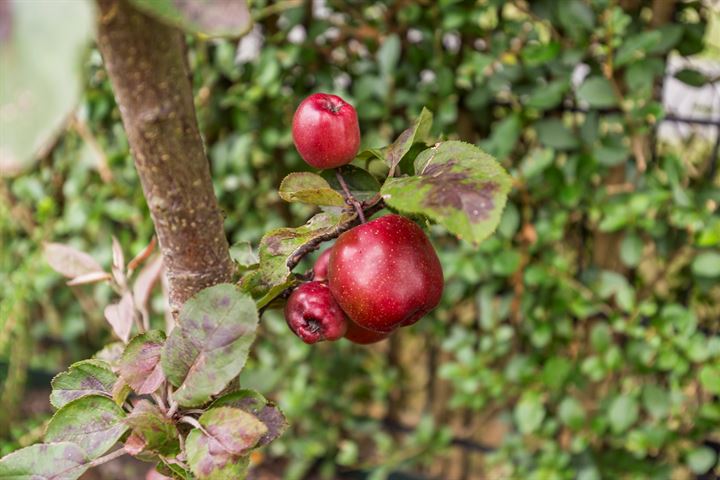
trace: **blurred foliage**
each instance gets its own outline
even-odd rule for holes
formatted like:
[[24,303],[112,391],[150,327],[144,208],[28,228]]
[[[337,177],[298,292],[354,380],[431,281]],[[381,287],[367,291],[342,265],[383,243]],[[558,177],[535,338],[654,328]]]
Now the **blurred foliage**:
[[[426,106],[435,113],[434,132],[476,143],[500,159],[516,181],[499,230],[476,251],[449,237],[435,236],[447,281],[442,307],[390,341],[368,349],[343,342],[310,347],[295,339],[276,310],[266,313],[242,383],[278,401],[292,426],[265,454],[281,463],[287,479],[301,479],[310,472],[333,479],[337,468],[364,468],[380,478],[396,468],[423,471],[445,478],[591,479],[610,478],[688,478],[717,468],[720,416],[720,182],[708,142],[693,137],[674,147],[657,141],[656,128],[664,114],[660,98],[668,55],[692,56],[704,52],[710,10],[703,2],[582,0],[397,2],[255,3],[256,28],[240,41],[190,41],[199,118],[230,240],[257,242],[271,228],[301,225],[313,211],[308,205],[283,203],[276,191],[286,173],[307,169],[292,146],[290,123],[297,102],[313,91],[337,93],[357,106],[365,148],[388,144]],[[133,256],[151,240],[152,228],[114,100],[98,52],[90,52],[85,67],[87,83],[83,101],[63,136],[34,172],[3,184],[0,223],[3,247],[0,251],[0,359],[9,366],[2,395],[3,412],[20,410],[12,419],[33,414],[28,428],[13,427],[0,447],[3,453],[36,440],[24,435],[41,420],[22,398],[25,368],[55,372],[93,353],[109,336],[100,314],[112,295],[108,287],[69,287],[43,263],[39,250],[41,241],[67,241],[110,265],[112,233]],[[492,446],[488,455],[459,453],[450,444],[454,435]],[[677,77],[692,86],[711,80],[688,68]],[[385,427],[399,423],[413,427],[408,435]],[[154,321],[162,322],[162,299],[157,296]]]

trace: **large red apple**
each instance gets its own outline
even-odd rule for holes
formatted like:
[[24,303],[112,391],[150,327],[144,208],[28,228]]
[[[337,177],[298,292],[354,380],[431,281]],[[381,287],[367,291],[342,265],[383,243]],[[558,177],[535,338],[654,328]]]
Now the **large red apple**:
[[401,215],[386,215],[356,227],[342,234],[333,246],[328,267],[328,278],[330,290],[344,312],[360,327],[382,333],[388,333],[399,327],[412,324],[438,305],[442,294],[444,282],[442,268],[436,253],[428,238],[419,226]]
[[292,130],[293,141],[301,157],[310,165],[316,168],[325,169],[342,166],[352,161],[357,153],[360,143],[360,132],[357,115],[355,108],[338,96],[324,93],[317,93],[306,98],[298,107],[293,117]]
[[353,343],[365,345],[378,342],[387,338],[390,334],[386,333],[381,333],[361,327],[348,319],[347,324],[347,330],[345,334],[345,338]]

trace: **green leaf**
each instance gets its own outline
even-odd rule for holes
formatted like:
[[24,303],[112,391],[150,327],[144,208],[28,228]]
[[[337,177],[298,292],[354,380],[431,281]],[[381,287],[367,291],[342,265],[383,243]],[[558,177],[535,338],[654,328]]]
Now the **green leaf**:
[[233,244],[230,248],[230,255],[235,264],[242,269],[248,269],[256,267],[259,263],[259,259],[253,250],[250,242],[244,241]]
[[400,39],[395,33],[386,37],[377,52],[377,61],[381,74],[385,77],[389,77],[393,75],[400,57],[402,45]]
[[121,377],[137,394],[150,394],[156,391],[163,383],[165,379],[160,362],[161,351],[165,340],[165,333],[156,329],[136,336],[128,344],[118,364],[119,373]]
[[573,33],[583,30],[589,32],[593,30],[595,25],[595,16],[593,10],[581,0],[568,0],[558,5],[558,16],[561,24]]
[[[380,185],[376,178],[369,172],[353,165],[345,165],[338,169],[352,195],[359,201],[366,201],[376,196],[380,189]],[[320,174],[328,183],[332,188],[338,192],[342,192],[342,188],[338,180],[334,170],[325,170]]]
[[433,114],[428,109],[423,108],[419,116],[412,126],[405,130],[400,135],[385,151],[385,160],[389,167],[392,168],[398,165],[404,156],[411,148],[414,143],[426,143],[433,121]]
[[134,434],[138,436],[143,440],[145,445],[144,450],[162,455],[171,457],[180,452],[180,448],[177,429],[173,421],[165,416],[156,405],[147,400],[142,399],[135,404],[133,409],[124,421],[132,430]]
[[720,366],[716,365],[704,365],[699,372],[699,379],[704,389],[713,394],[720,395]]
[[90,460],[80,446],[71,442],[59,442],[53,443],[37,444],[17,450],[0,459],[0,478],[10,480],[76,480],[88,470],[87,464]]
[[557,356],[549,359],[544,365],[542,373],[542,381],[550,388],[554,390],[559,390],[564,384],[573,369],[571,362],[566,358]]
[[155,468],[161,474],[169,477],[174,479],[187,480],[196,480],[192,473],[179,465],[174,463],[167,463],[163,461],[157,464]]
[[196,406],[201,405],[224,389],[228,383],[240,373],[246,361],[250,347],[254,340],[258,321],[258,316],[254,300],[231,284],[219,284],[201,291],[184,304],[178,318],[178,324],[168,338],[162,351],[161,364],[167,379],[178,388],[173,394],[173,398],[182,406]]
[[707,473],[717,463],[717,454],[712,448],[703,446],[690,451],[687,456],[687,464],[693,472],[699,475]]
[[266,445],[281,435],[287,429],[287,421],[280,409],[270,402],[261,394],[253,390],[245,389],[230,393],[218,398],[212,403],[211,407],[227,406],[241,409],[256,416],[267,428],[267,432],[260,439],[256,445],[261,446]]
[[558,408],[558,416],[563,423],[573,430],[579,430],[585,425],[586,414],[584,409],[578,400],[572,397],[565,397],[559,405]]
[[553,164],[555,157],[554,151],[552,149],[542,148],[535,148],[526,155],[522,162],[520,170],[523,176],[527,179],[535,177],[543,173],[547,167]]
[[426,150],[416,157],[415,166],[416,176],[388,179],[381,190],[385,202],[391,207],[406,213],[424,215],[442,225],[458,237],[476,245],[490,235],[497,228],[512,180],[502,167],[490,156],[473,145],[456,141],[448,141]]
[[618,49],[617,53],[614,60],[616,67],[620,67],[632,62],[643,60],[650,49],[651,49],[661,40],[662,36],[661,32],[657,30],[651,30],[636,34],[625,39]]
[[529,44],[524,47],[521,52],[521,56],[524,62],[530,66],[536,66],[544,64],[556,58],[561,50],[561,46],[558,42],[552,41],[548,43],[543,43]]
[[[371,148],[365,149],[359,152],[356,156],[354,161],[359,162],[368,162],[374,159],[385,161],[385,151],[387,147],[383,148]],[[324,170],[320,173],[323,175],[328,172],[334,174],[331,170]]]
[[694,259],[691,266],[694,275],[702,277],[714,278],[720,276],[720,253],[713,251],[705,251],[698,254]]
[[675,78],[688,85],[696,88],[704,86],[709,81],[706,75],[699,71],[693,69],[685,68],[674,74]]
[[514,418],[519,430],[524,434],[528,434],[537,430],[541,425],[546,413],[545,408],[540,398],[535,394],[527,394],[516,404],[514,412]]
[[565,79],[551,82],[546,85],[539,85],[535,88],[525,104],[527,107],[536,108],[540,110],[547,110],[555,107],[561,103],[570,86],[570,82]]
[[239,37],[248,32],[252,26],[252,20],[246,0],[155,0],[151,1],[143,0],[131,0],[132,4],[139,9],[153,16],[164,23],[174,26],[188,33],[209,37]]
[[624,432],[638,420],[639,410],[637,402],[633,397],[621,395],[614,399],[610,406],[608,413],[608,418],[613,432],[617,434]]
[[520,136],[522,128],[522,121],[518,113],[512,113],[492,127],[491,135],[488,139],[481,143],[481,147],[485,149],[490,153],[502,159],[508,156],[513,150]]
[[637,266],[642,258],[642,253],[644,245],[640,237],[632,233],[626,235],[621,242],[620,251],[620,255],[621,259],[626,266],[633,267]]
[[635,291],[624,276],[612,271],[601,271],[599,278],[599,282],[597,291],[601,298],[609,298],[614,296],[615,300],[619,307],[626,311],[630,311],[635,303]]
[[603,143],[595,145],[593,149],[593,154],[600,164],[609,167],[619,165],[625,162],[628,158],[630,153],[628,149],[625,145],[614,143],[612,139],[603,139]]
[[599,76],[593,76],[586,79],[579,88],[577,94],[579,99],[586,101],[591,107],[598,108],[607,108],[616,106],[617,100],[610,83],[605,77]]
[[56,0],[42,4],[35,2],[13,2],[7,4],[9,17],[2,21],[8,23],[8,38],[0,39],[0,71],[2,75],[0,88],[0,177],[17,175],[37,161],[37,156],[59,132],[67,118],[76,105],[81,93],[81,61],[85,54],[85,50],[92,37],[94,19],[91,1]]
[[558,119],[552,119],[539,120],[535,125],[539,140],[546,146],[560,150],[565,150],[577,148],[579,144],[576,135]]
[[70,366],[68,371],[59,374],[51,381],[52,389],[49,402],[56,408],[60,408],[71,401],[86,395],[101,395],[112,396],[112,390],[117,378],[108,363],[98,360],[88,359],[76,363]]
[[109,450],[127,430],[127,426],[123,422],[126,413],[111,399],[104,396],[94,395],[88,395],[69,402],[56,412],[50,421],[44,439],[49,442],[73,442],[83,449],[90,458],[97,458]]
[[612,334],[610,329],[608,325],[604,323],[598,323],[593,326],[590,335],[590,341],[593,347],[596,351],[600,353],[606,351],[612,342]]
[[253,297],[263,299],[257,303],[259,308],[270,302],[273,298],[270,294],[278,295],[290,280],[291,274],[287,264],[302,247],[308,244],[318,244],[324,239],[334,238],[344,224],[352,220],[355,216],[355,212],[341,211],[340,213],[324,212],[313,216],[305,225],[295,228],[284,228],[276,229],[266,233],[261,240],[259,248],[260,265],[257,270],[251,272],[242,279],[242,288],[253,295]]
[[657,385],[649,384],[644,387],[642,397],[644,408],[655,418],[660,419],[665,418],[670,410],[671,402],[668,393]]
[[654,54],[661,54],[665,53],[675,46],[682,37],[685,24],[679,23],[671,22],[658,28],[660,35],[658,42],[651,47],[647,52]]
[[294,172],[286,176],[281,183],[279,190],[279,194],[282,199],[288,202],[296,202],[321,206],[344,206],[345,202],[343,196],[332,188],[324,178],[317,174],[309,172]]

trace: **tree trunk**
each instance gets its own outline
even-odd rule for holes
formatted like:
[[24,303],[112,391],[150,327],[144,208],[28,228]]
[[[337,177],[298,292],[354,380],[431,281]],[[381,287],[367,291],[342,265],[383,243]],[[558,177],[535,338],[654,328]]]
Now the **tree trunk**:
[[125,0],[98,0],[100,15],[98,22],[98,43],[114,90],[142,186],[157,233],[169,283],[169,299],[172,311],[175,316],[183,303],[199,290],[231,279],[233,268],[223,227],[223,218],[215,198],[207,159],[197,124],[183,34],[174,28],[164,25],[136,10]]

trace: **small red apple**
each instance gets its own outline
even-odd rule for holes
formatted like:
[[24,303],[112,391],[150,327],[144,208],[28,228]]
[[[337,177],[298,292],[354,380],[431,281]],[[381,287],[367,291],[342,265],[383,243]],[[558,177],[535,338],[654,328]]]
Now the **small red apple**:
[[313,281],[327,282],[327,272],[330,254],[332,249],[328,248],[322,252],[316,261],[313,267]]
[[346,339],[357,344],[369,344],[378,342],[387,338],[390,334],[377,332],[363,328],[350,320],[347,321],[347,330],[345,336]]
[[360,132],[356,110],[339,96],[322,93],[316,93],[306,98],[298,107],[294,115],[292,125],[292,135],[294,143],[301,157],[310,165],[316,168],[325,169],[342,166],[352,161],[357,153],[360,145]]
[[444,283],[442,268],[434,248],[421,228],[403,216],[389,214],[360,225],[340,235],[333,247],[328,266],[328,284],[332,294],[348,317],[360,327],[381,333],[388,333],[399,327],[412,324],[438,305],[442,294]]
[[313,281],[301,285],[294,290],[288,299],[284,312],[286,320],[291,330],[306,343],[310,344],[325,340],[333,341],[343,337],[347,327],[347,318],[333,297],[327,285],[323,283]]

